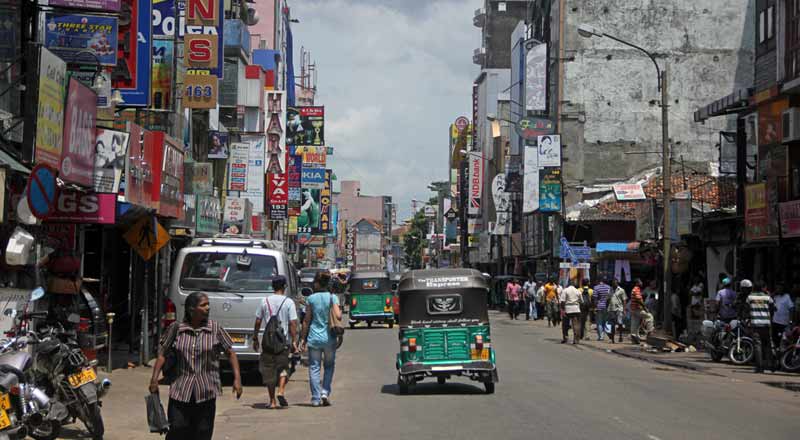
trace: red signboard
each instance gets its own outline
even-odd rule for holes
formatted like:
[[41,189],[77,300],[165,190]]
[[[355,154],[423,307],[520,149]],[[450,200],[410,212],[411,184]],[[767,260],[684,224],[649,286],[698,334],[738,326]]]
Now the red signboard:
[[46,222],[84,223],[99,224],[114,224],[116,211],[116,194],[83,193],[69,190],[60,191],[55,208],[54,213],[47,217]]
[[60,169],[60,178],[65,181],[92,188],[94,175],[96,119],[97,109],[96,104],[97,98],[96,93],[75,79],[71,77],[69,85],[65,111],[63,137],[63,145]]
[[154,170],[159,170],[154,174],[152,189],[152,199],[157,202],[156,209],[161,216],[183,219],[184,214],[183,205],[184,175],[183,170],[183,150],[175,139],[163,132],[155,131],[149,137],[152,144],[155,158]]
[[791,238],[800,237],[800,201],[795,201],[780,203],[779,207],[780,211],[781,233],[782,238]]

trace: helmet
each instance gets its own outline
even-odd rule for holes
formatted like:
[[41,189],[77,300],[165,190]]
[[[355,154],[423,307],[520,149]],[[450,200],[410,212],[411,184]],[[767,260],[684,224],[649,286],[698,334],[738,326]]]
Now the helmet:
[[729,286],[731,283],[731,279],[729,277],[725,277],[724,279],[723,277],[722,284],[725,286]]
[[753,286],[752,282],[750,280],[746,279],[745,279],[740,282],[740,287],[745,288],[752,288]]

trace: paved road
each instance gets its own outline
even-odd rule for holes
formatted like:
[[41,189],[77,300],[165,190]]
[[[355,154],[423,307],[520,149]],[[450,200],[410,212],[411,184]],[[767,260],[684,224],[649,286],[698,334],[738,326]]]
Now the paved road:
[[[311,408],[308,404],[308,386],[304,368],[293,380],[287,395],[293,407],[280,411],[258,409],[266,400],[265,391],[252,379],[240,402],[233,399],[229,392],[219,400],[215,439],[249,439],[301,437],[347,439],[373,438],[386,439],[442,439],[446,438],[549,439],[738,439],[767,437],[771,440],[798,438],[797,416],[800,412],[800,394],[758,384],[673,369],[622,357],[584,347],[559,344],[558,332],[541,324],[522,321],[509,322],[500,315],[493,315],[493,342],[497,351],[500,379],[495,395],[483,395],[481,385],[458,379],[441,387],[434,383],[418,385],[413,395],[396,395],[394,357],[397,346],[397,330],[380,328],[348,330],[345,345],[339,353],[331,408]],[[140,368],[114,373],[115,387],[105,405],[108,439],[157,438],[144,433],[143,396],[149,372]]]

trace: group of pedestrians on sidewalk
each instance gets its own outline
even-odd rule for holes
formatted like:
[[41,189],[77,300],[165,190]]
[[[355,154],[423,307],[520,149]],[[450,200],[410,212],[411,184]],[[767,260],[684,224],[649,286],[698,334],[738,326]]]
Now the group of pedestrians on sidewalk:
[[[213,437],[216,399],[222,392],[220,379],[219,354],[223,352],[230,362],[234,377],[233,389],[237,399],[242,395],[240,368],[230,335],[217,323],[209,318],[209,303],[207,294],[193,291],[185,301],[185,317],[169,327],[161,344],[149,386],[150,393],[157,393],[162,370],[167,365],[170,386],[168,412],[170,427],[166,440],[194,439],[209,440]],[[337,297],[326,290],[331,276],[326,272],[319,272],[314,279],[314,293],[307,298],[305,318],[301,328],[294,300],[285,296],[287,281],[282,275],[271,278],[273,293],[265,297],[255,316],[252,346],[260,355],[259,369],[269,397],[268,409],[288,408],[285,392],[290,373],[289,355],[296,352],[308,352],[309,364],[309,378],[312,407],[330,406],[338,338],[330,331],[329,322],[331,312],[340,319],[342,314]],[[259,341],[262,322],[265,326],[263,335]]]

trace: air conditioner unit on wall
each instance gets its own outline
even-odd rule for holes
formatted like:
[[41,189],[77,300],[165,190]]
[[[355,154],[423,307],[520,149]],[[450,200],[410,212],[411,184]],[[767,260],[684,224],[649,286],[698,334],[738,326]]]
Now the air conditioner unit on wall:
[[795,141],[800,141],[800,108],[794,107],[785,110],[782,114],[782,127],[783,131],[782,136],[782,143],[787,143]]

